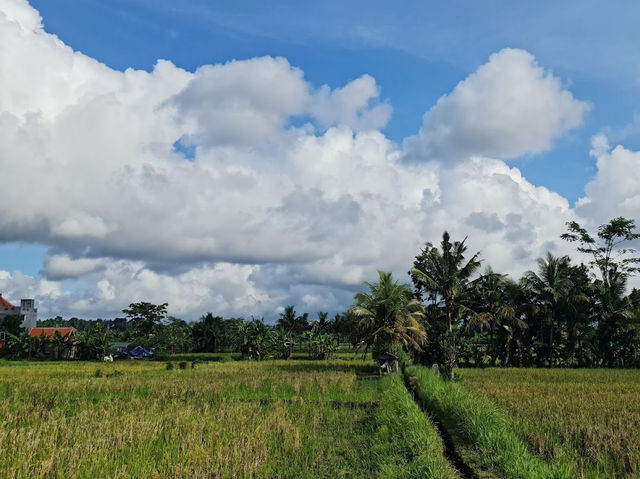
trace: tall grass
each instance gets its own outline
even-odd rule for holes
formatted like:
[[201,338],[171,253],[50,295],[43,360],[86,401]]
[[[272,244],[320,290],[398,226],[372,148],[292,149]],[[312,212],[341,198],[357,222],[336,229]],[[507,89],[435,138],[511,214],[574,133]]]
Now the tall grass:
[[376,381],[358,380],[358,375],[370,374],[371,362],[351,361],[321,362],[294,361],[202,363],[195,368],[166,370],[164,363],[131,361],[105,365],[93,363],[0,363],[0,478],[233,478],[256,477],[262,478],[453,477],[427,420],[416,413],[415,406],[396,377]]
[[561,369],[485,369],[485,370],[462,370],[462,388],[490,400],[508,413],[531,450],[550,461],[569,461],[576,465],[579,477],[605,478],[640,477],[640,370],[591,369],[587,370]]
[[457,450],[464,460],[483,477],[518,478],[527,479],[576,478],[575,471],[567,464],[550,465],[532,455],[516,432],[513,424],[504,413],[487,401],[480,400],[462,389],[458,384],[445,381],[424,367],[418,366],[409,366],[404,370],[409,383],[419,398],[441,422],[451,437]]
[[399,375],[393,374],[382,379],[384,386],[381,398],[380,407],[376,409],[375,416],[378,427],[376,431],[371,454],[380,457],[377,461],[381,470],[380,477],[417,478],[450,478],[457,477],[456,472],[444,457],[444,448],[441,439],[429,419],[417,406],[405,388]]
[[197,361],[204,362],[208,361],[219,362],[237,361],[242,359],[241,354],[238,353],[222,352],[220,353],[183,353],[171,354],[167,359],[174,361]]

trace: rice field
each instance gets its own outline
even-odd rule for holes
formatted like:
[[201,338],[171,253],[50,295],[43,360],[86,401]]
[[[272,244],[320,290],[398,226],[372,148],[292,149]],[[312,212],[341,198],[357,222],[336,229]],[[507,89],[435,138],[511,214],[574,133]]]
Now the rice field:
[[254,477],[304,478],[415,477],[451,478],[457,475],[442,454],[443,444],[429,420],[414,403],[397,374],[378,380],[361,379],[373,373],[371,361],[351,360],[318,361],[210,362],[170,370],[161,362],[118,362],[113,364],[0,362],[0,478],[231,478]]
[[465,369],[460,372],[462,380],[461,387],[479,397],[486,398],[505,411],[514,422],[514,426],[531,451],[550,462],[571,464],[576,472],[576,477],[600,478],[640,477],[640,370],[600,370],[542,369]]

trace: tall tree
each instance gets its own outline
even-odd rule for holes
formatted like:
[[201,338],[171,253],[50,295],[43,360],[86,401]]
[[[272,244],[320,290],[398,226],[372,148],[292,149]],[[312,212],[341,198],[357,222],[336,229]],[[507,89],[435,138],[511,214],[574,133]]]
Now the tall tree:
[[555,257],[548,252],[546,258],[537,259],[538,267],[538,272],[529,271],[525,273],[524,280],[531,290],[535,303],[538,307],[536,311],[538,339],[543,348],[539,352],[540,358],[545,357],[550,367],[553,363],[554,347],[554,334],[558,334],[563,306],[570,300],[570,293],[574,287],[570,275],[570,260],[569,256]]
[[167,311],[168,303],[157,305],[147,302],[139,302],[137,303],[131,303],[128,309],[123,309],[122,311],[135,326],[136,332],[139,336],[148,337],[153,331],[154,327],[162,321],[166,317]]
[[324,312],[320,311],[316,314],[318,315],[318,319],[315,323],[315,324],[321,332],[325,332],[329,326],[329,321],[327,320],[329,312]]
[[365,352],[372,348],[374,355],[380,354],[394,345],[398,344],[407,349],[411,348],[419,351],[426,338],[426,333],[422,323],[424,307],[421,303],[413,298],[410,286],[394,281],[390,272],[379,272],[379,283],[363,283],[370,291],[355,294],[355,303],[349,311],[350,316],[354,318],[357,326],[357,333]]
[[474,286],[473,276],[480,267],[479,252],[474,254],[470,259],[466,260],[465,254],[467,250],[466,240],[451,242],[449,234],[445,230],[439,249],[431,243],[426,243],[425,247],[414,262],[414,266],[410,272],[417,296],[422,298],[423,293],[427,293],[433,304],[442,306],[447,328],[445,350],[445,361],[451,380],[454,376],[454,371],[457,366],[457,351],[458,321],[463,320],[465,327],[467,322],[475,313],[469,306]]
[[287,305],[282,313],[281,312],[277,321],[277,325],[284,330],[292,332],[296,327],[296,313],[294,305]]
[[635,221],[621,217],[613,218],[609,223],[599,225],[596,238],[575,221],[566,223],[569,231],[560,237],[570,242],[578,242],[577,250],[592,257],[590,265],[599,272],[600,279],[607,289],[610,285],[612,270],[626,277],[640,271],[640,257],[634,256],[635,250],[631,248],[619,248],[621,244],[640,238],[640,233],[635,232]]
[[635,221],[621,217],[617,217],[599,226],[595,237],[577,222],[567,222],[568,231],[560,237],[570,242],[578,243],[577,250],[591,256],[590,265],[597,278],[594,284],[596,298],[595,307],[597,311],[598,339],[600,353],[604,365],[611,366],[618,365],[624,362],[621,332],[627,329],[634,316],[631,302],[624,296],[628,277],[640,271],[640,259],[632,248],[622,247],[623,244],[640,238],[640,234],[635,231]]
[[474,314],[468,324],[468,328],[479,332],[488,331],[488,354],[492,363],[499,359],[503,365],[510,365],[511,344],[516,334],[527,328],[526,322],[522,319],[524,315],[521,308],[519,285],[511,280],[507,279],[505,275],[495,273],[488,267],[476,284],[473,293],[475,297]]
[[214,316],[210,311],[207,314],[201,317],[199,321],[194,324],[192,328],[192,336],[197,350],[204,352],[219,352],[224,329],[224,322],[223,318],[219,316]]

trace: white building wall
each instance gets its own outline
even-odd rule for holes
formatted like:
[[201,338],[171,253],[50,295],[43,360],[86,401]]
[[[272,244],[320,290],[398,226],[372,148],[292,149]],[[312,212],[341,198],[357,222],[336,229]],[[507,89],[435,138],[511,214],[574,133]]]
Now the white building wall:
[[21,299],[20,313],[19,314],[24,317],[23,321],[21,326],[26,329],[33,328],[37,326],[37,308],[35,308],[35,301],[32,299]]
[[0,307],[0,319],[1,319],[7,316],[14,315],[22,316],[23,320],[21,327],[27,329],[32,328],[37,326],[37,308],[35,308],[35,301],[32,299],[21,299],[21,303],[19,307],[7,308]]

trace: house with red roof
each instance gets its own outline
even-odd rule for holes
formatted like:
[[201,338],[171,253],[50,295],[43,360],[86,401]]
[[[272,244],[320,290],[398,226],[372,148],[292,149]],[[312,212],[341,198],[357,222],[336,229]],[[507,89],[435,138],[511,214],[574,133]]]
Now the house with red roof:
[[62,338],[66,340],[71,340],[75,339],[75,328],[71,327],[37,327],[29,329],[29,335],[33,337],[44,337],[50,340],[53,340],[56,332],[59,333]]
[[29,329],[29,335],[32,337],[38,337],[43,338],[49,341],[54,341],[57,332],[66,343],[69,343],[69,347],[60,359],[74,359],[76,353],[75,328],[71,327],[36,327]]

